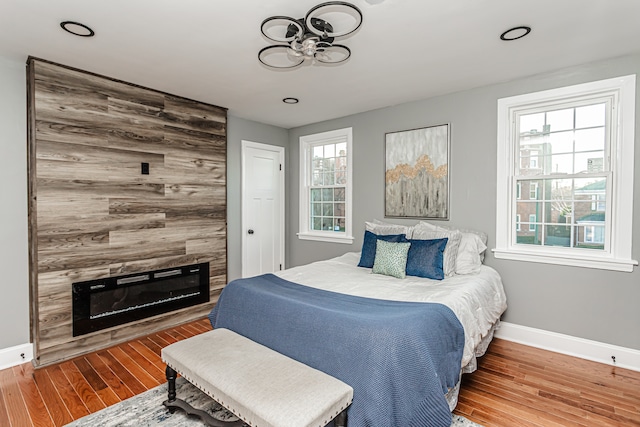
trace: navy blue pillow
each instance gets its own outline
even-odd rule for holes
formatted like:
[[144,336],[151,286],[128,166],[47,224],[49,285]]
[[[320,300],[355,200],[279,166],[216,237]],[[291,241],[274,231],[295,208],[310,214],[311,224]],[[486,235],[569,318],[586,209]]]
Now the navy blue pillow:
[[448,239],[447,237],[442,239],[424,240],[408,240],[411,244],[408,255],[406,270],[406,275],[422,277],[438,280],[444,279],[443,260],[443,255]]
[[372,268],[375,260],[377,241],[379,239],[390,242],[406,242],[408,241],[405,234],[391,235],[377,235],[365,229],[364,239],[363,243],[360,261],[358,265],[360,267]]

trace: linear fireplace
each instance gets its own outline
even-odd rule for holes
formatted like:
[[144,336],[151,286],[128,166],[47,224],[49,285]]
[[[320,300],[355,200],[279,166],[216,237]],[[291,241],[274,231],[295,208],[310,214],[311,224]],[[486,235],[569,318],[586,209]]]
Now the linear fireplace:
[[145,318],[209,301],[209,262],[187,266],[116,277],[73,283],[73,337]]

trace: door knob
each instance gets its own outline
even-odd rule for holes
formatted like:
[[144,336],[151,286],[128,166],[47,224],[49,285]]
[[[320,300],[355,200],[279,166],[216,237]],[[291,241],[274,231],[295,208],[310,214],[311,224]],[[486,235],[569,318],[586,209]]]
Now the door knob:
[[249,229],[248,232],[248,234],[254,234],[254,230],[253,229]]

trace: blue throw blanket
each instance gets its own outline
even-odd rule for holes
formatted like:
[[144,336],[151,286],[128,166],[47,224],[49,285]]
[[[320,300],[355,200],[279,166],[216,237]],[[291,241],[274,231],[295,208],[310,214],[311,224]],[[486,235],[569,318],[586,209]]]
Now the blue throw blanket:
[[451,414],[444,393],[458,382],[464,343],[464,331],[455,314],[446,306],[433,303],[398,302],[357,297],[312,288],[289,282],[271,274],[251,278],[235,280],[225,287],[209,317],[214,328],[228,328],[252,340],[335,377],[352,386],[354,390],[354,400],[348,411],[348,426],[353,427],[405,427],[450,426]]

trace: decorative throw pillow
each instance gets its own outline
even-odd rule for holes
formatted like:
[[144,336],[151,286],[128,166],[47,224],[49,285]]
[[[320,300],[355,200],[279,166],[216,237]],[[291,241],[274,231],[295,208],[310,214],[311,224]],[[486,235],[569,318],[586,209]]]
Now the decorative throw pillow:
[[409,241],[411,244],[408,254],[406,269],[406,275],[428,278],[438,280],[444,279],[444,271],[443,267],[444,253],[448,240],[446,237],[441,239],[423,240],[410,239]]
[[460,232],[456,230],[436,229],[423,225],[424,223],[420,223],[413,228],[412,239],[427,240],[447,238],[448,239],[443,256],[444,257],[443,266],[445,276],[451,276],[455,274],[456,270],[456,262],[458,250],[462,236]]
[[358,266],[360,267],[373,268],[376,253],[377,240],[381,240],[391,242],[407,242],[405,234],[377,235],[370,231],[366,230],[364,235],[364,239],[362,248],[361,257]]
[[372,272],[376,274],[382,274],[391,276],[402,279],[406,278],[406,272],[407,258],[411,243],[407,242],[389,242],[382,240],[378,240],[376,250],[376,254]]

